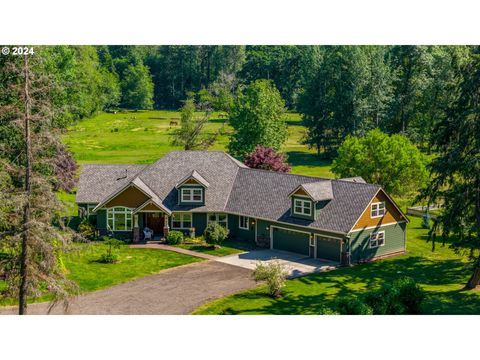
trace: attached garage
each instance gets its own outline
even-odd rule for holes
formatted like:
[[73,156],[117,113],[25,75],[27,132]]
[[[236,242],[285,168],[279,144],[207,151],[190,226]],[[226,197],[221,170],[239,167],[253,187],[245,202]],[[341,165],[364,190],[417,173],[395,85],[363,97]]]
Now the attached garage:
[[277,227],[272,227],[272,249],[287,251],[302,254],[309,257],[309,243],[310,233],[304,232]]
[[316,257],[320,259],[324,259],[339,262],[341,261],[341,241],[340,239],[324,237],[322,236],[316,235]]

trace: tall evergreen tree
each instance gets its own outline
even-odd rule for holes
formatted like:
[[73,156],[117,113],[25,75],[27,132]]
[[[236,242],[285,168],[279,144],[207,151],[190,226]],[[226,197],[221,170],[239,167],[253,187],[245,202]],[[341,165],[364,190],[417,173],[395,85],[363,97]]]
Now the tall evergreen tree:
[[391,99],[391,78],[389,70],[384,61],[385,52],[383,48],[351,46],[329,46],[324,48],[321,62],[301,98],[299,107],[304,117],[304,122],[307,128],[305,143],[316,149],[319,156],[322,151],[330,157],[347,135],[362,132],[374,127],[385,117],[385,110]]
[[0,270],[5,277],[6,287],[3,292],[9,297],[17,297],[19,301],[19,314],[27,314],[27,297],[37,297],[47,292],[54,296],[54,302],[62,299],[66,301],[75,287],[67,278],[60,259],[61,251],[68,242],[70,232],[52,224],[60,222],[59,216],[62,205],[53,192],[56,160],[55,153],[62,146],[51,125],[53,111],[51,99],[54,84],[50,75],[44,71],[42,50],[37,50],[36,56],[10,59],[0,67],[0,77],[7,80],[3,89],[0,104],[0,118],[2,122],[8,122],[22,134],[22,148],[12,147],[4,147],[0,157],[0,170],[2,197],[9,205],[0,207],[2,224],[0,224],[0,251],[2,255]]
[[460,252],[467,252],[472,262],[472,275],[466,285],[466,289],[472,289],[480,285],[480,55],[476,54],[463,71],[463,79],[457,99],[452,107],[447,110],[447,116],[435,126],[432,137],[433,148],[438,154],[431,163],[432,180],[428,188],[423,191],[422,197],[427,199],[431,205],[442,201],[445,206],[444,210],[436,219],[430,233],[435,247],[436,233],[440,230],[444,243],[449,237],[452,241],[452,246]]

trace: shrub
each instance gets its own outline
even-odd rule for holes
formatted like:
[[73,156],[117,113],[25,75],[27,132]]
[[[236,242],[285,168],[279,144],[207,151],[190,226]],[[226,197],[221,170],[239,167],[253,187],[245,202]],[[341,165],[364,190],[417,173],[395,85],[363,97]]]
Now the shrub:
[[343,315],[372,315],[373,313],[372,308],[356,297],[352,297],[348,298],[341,298],[337,301],[336,306],[337,311]]
[[118,260],[118,255],[113,253],[103,253],[98,260],[98,262],[103,263],[109,264],[116,263]]
[[274,260],[266,263],[258,262],[253,272],[252,276],[256,282],[262,281],[266,281],[269,295],[276,298],[281,296],[281,290],[284,286],[287,278],[288,273],[283,265],[277,260]]
[[368,293],[365,298],[365,303],[371,307],[374,314],[384,315],[407,314],[420,314],[422,302],[425,298],[425,292],[417,285],[413,279],[407,277],[403,277],[394,281],[393,283],[384,285],[381,289]]
[[89,222],[88,218],[84,218],[78,226],[78,232],[84,237],[92,241],[95,237],[96,229],[94,225]]
[[206,242],[211,245],[218,246],[222,244],[225,240],[229,234],[229,230],[222,226],[214,222],[208,224],[207,228],[205,229],[204,236]]
[[425,298],[425,293],[415,281],[411,278],[407,277],[403,277],[395,281],[393,284],[398,290],[398,300],[404,305],[404,314],[418,314],[422,313],[422,304]]
[[184,236],[182,232],[178,231],[172,231],[168,232],[166,239],[167,244],[171,245],[175,245],[180,244],[183,242],[184,238]]
[[118,255],[114,253],[114,250],[119,248],[120,246],[124,244],[124,242],[120,240],[113,238],[104,237],[104,243],[107,247],[106,252],[99,257],[98,262],[112,264],[110,263],[114,263],[118,261]]

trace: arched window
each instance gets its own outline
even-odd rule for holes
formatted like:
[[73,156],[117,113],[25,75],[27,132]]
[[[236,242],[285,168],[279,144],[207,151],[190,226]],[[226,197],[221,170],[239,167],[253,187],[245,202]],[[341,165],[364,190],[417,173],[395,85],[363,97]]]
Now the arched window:
[[132,230],[132,209],[124,207],[116,207],[107,209],[107,226],[109,230],[116,231],[128,231]]

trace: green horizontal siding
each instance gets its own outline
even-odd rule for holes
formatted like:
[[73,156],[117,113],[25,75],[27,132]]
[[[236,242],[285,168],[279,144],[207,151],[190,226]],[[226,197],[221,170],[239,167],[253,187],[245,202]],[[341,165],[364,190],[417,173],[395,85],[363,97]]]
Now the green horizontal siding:
[[[354,262],[365,261],[370,260],[376,257],[383,256],[398,252],[405,251],[406,247],[405,239],[406,223],[399,223],[397,224],[389,225],[350,233],[351,241],[350,239],[351,249],[351,261]],[[375,248],[370,248],[370,233],[380,231],[385,231],[385,245]]]
[[228,227],[230,232],[230,236],[235,239],[244,241],[253,242],[255,241],[255,224],[251,224],[254,220],[251,218],[249,218],[249,230],[239,228],[239,216],[230,214],[228,216]]

